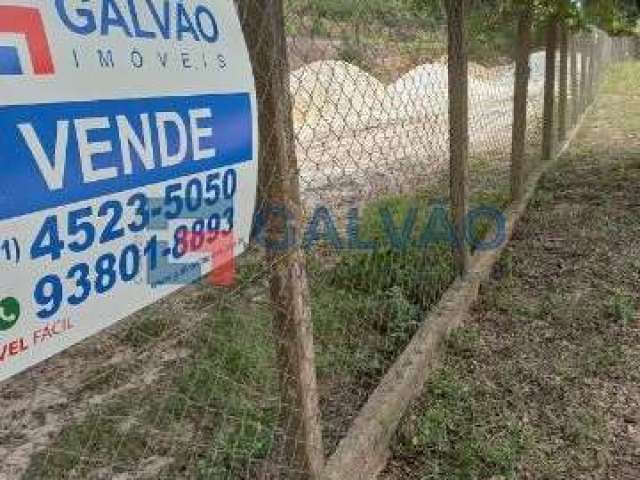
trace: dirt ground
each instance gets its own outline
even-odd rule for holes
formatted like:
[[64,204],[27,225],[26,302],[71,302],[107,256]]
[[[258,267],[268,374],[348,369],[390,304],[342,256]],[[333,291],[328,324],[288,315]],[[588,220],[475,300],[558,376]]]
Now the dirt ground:
[[405,419],[384,479],[494,479],[590,479],[633,480],[640,478],[640,262],[640,65],[628,64],[617,67],[571,148],[544,179],[513,241],[496,268],[466,326],[452,336],[442,366],[429,381],[423,396]]

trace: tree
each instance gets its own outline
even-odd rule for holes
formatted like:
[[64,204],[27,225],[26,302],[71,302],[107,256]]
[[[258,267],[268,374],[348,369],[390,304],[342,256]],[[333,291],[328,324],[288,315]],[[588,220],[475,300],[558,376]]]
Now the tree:
[[583,14],[585,21],[598,27],[613,35],[626,35],[634,33],[637,25],[640,14],[640,0],[584,0],[583,5]]

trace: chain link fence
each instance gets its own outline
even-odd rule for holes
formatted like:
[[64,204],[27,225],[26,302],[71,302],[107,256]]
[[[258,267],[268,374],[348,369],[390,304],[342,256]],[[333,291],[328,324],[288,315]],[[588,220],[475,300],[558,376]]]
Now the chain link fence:
[[[449,212],[500,211],[521,195],[529,172],[558,150],[593,99],[608,65],[635,57],[636,39],[612,38],[600,31],[572,32],[559,21],[533,28],[531,18],[503,17],[499,26],[485,9],[451,14],[448,24],[465,33],[459,18],[467,21],[462,53],[448,49],[447,12],[436,6],[431,11],[409,9],[410,1],[254,0],[237,2],[256,72],[261,139],[260,180],[254,243],[238,261],[234,287],[214,287],[205,281],[189,286],[126,321],[4,384],[0,394],[1,478],[58,479],[157,478],[234,479],[322,478],[325,461],[335,452],[372,393],[459,273],[458,255],[471,255],[495,229],[495,222],[480,221],[469,227],[463,242],[456,235],[460,220]],[[455,62],[468,72],[457,78],[449,65]],[[464,123],[453,129],[450,114]],[[451,91],[462,109],[452,109]],[[461,161],[459,170],[450,170],[450,161]],[[462,195],[449,197],[453,187]]]

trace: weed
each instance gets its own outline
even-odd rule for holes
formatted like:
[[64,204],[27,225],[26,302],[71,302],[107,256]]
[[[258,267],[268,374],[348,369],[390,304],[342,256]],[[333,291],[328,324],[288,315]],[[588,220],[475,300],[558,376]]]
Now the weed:
[[608,75],[602,87],[601,93],[608,95],[637,95],[637,63],[632,62],[628,62],[615,66]]
[[525,434],[522,426],[514,420],[501,419],[501,423],[490,424],[477,422],[477,418],[492,414],[487,408],[491,406],[483,402],[483,392],[481,386],[471,382],[460,372],[449,366],[441,369],[429,383],[425,392],[427,402],[417,418],[414,434],[404,448],[422,456],[428,465],[431,476],[423,478],[444,479],[456,478],[461,479],[488,478],[495,474],[514,479],[517,464],[523,452],[525,441]]
[[116,474],[129,457],[140,457],[149,445],[145,430],[142,426],[132,424],[124,412],[130,411],[131,404],[114,403],[105,408],[98,408],[80,423],[67,427],[60,435],[57,446],[49,449],[45,453],[35,456],[28,470],[25,474],[25,478],[51,479],[66,478],[66,472],[73,472],[79,478],[85,478],[92,469],[108,467]]
[[366,45],[357,37],[345,35],[339,49],[339,58],[343,61],[357,66],[366,70],[371,70],[371,64],[368,58]]
[[608,316],[620,325],[627,326],[636,318],[637,312],[637,306],[634,297],[619,289],[615,289],[609,298],[606,303],[606,307]]
[[158,339],[162,338],[167,330],[171,325],[171,320],[168,316],[164,316],[155,314],[145,314],[128,328],[124,334],[123,341],[134,348],[141,348]]
[[459,329],[452,334],[448,340],[448,350],[457,356],[461,357],[465,357],[472,354],[476,351],[481,339],[480,333],[477,328],[471,327]]

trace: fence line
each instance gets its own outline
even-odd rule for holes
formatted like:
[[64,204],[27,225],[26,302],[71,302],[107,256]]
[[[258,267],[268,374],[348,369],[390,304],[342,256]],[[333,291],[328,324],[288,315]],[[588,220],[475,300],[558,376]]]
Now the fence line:
[[[85,378],[66,396],[79,399],[88,407],[73,414],[73,425],[59,432],[56,442],[38,453],[27,470],[30,478],[90,478],[94,475],[134,472],[142,478],[282,478],[321,479],[370,478],[384,466],[386,448],[408,404],[418,393],[444,336],[462,320],[498,250],[483,253],[477,246],[495,231],[495,225],[470,225],[469,213],[479,205],[507,211],[507,238],[532,191],[532,186],[592,103],[608,66],[637,55],[636,39],[610,38],[600,31],[572,32],[562,20],[552,19],[545,27],[543,47],[535,43],[532,10],[524,6],[514,18],[515,62],[498,60],[492,69],[480,63],[466,19],[472,12],[466,2],[447,0],[445,12],[432,12],[447,28],[424,30],[429,19],[412,15],[398,18],[368,2],[354,2],[355,14],[304,0],[236,0],[254,66],[260,133],[259,189],[255,243],[241,259],[238,283],[232,292],[201,285],[188,287],[179,296],[98,339],[105,345],[120,345],[103,354],[89,379],[106,383],[92,393]],[[140,378],[154,378],[155,390]],[[176,351],[167,361],[165,350]]]

